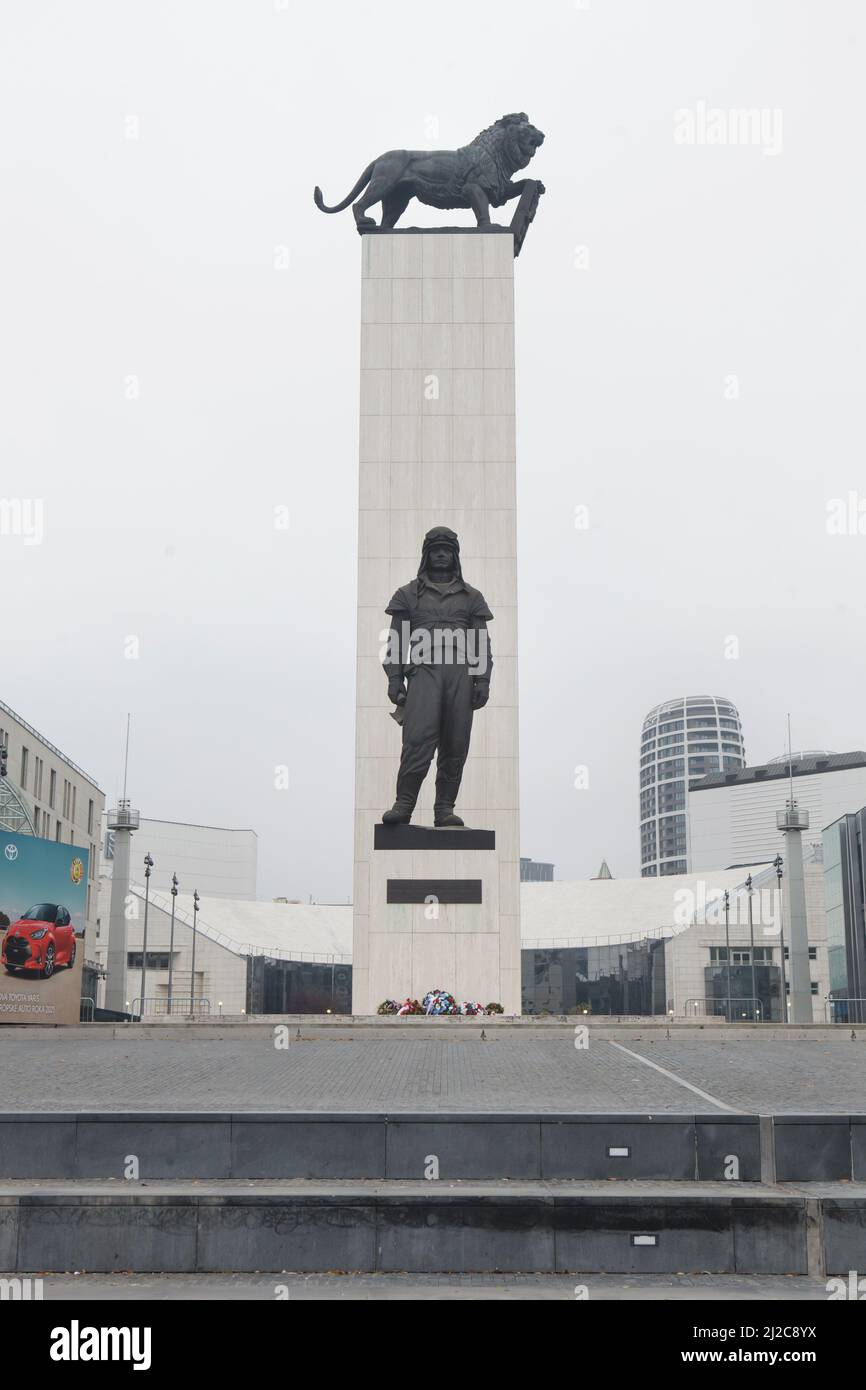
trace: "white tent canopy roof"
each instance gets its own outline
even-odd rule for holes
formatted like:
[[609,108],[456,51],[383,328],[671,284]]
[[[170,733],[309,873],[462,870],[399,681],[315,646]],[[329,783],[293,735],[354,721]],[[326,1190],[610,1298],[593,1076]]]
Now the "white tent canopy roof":
[[[533,882],[521,884],[521,934],[523,946],[581,946],[611,940],[624,941],[677,933],[684,929],[683,903],[707,901],[725,890],[740,890],[751,871],[755,888],[775,886],[775,872],[768,863],[709,873],[633,879],[594,879],[586,881]],[[352,905],[343,904],[313,904],[243,901],[216,898],[199,902],[198,929],[236,955],[263,954],[287,959],[350,962],[352,952]],[[177,919],[189,925],[192,918],[192,895],[178,894]],[[151,907],[169,912],[170,898],[151,893]],[[132,884],[131,891],[143,898],[144,885]]]

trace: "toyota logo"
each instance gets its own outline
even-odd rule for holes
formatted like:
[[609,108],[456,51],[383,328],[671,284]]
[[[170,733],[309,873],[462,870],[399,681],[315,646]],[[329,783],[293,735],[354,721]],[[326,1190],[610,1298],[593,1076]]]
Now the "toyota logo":
[[7,860],[14,861],[18,856],[19,851],[17,846],[11,843],[10,843],[5,846],[5,856]]

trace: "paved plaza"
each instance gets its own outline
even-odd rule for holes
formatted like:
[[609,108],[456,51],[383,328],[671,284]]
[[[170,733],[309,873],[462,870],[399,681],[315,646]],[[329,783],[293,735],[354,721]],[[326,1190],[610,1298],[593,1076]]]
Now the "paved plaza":
[[591,1038],[587,1049],[576,1049],[569,1030],[554,1039],[414,1040],[410,1038],[296,1041],[279,1050],[269,1033],[237,1038],[116,1038],[48,1033],[18,1038],[8,1031],[0,1039],[0,1082],[3,1111],[220,1111],[626,1113],[866,1113],[866,1041],[852,1041],[847,1030],[830,1039],[798,1040],[703,1038],[620,1042]]

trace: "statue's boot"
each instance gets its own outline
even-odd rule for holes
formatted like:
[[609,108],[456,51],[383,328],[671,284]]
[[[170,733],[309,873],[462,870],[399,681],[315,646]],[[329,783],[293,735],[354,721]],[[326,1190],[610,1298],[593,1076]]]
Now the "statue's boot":
[[421,702],[413,694],[412,703],[408,705],[403,727],[403,747],[396,788],[396,797],[393,807],[384,813],[381,821],[385,824],[404,824],[410,821],[432,757],[434,740],[413,738],[413,727]]
[[440,756],[437,772],[434,806],[434,827],[439,828],[453,827],[457,828],[465,826],[463,820],[455,814],[455,805],[461,782],[465,753],[461,756]]

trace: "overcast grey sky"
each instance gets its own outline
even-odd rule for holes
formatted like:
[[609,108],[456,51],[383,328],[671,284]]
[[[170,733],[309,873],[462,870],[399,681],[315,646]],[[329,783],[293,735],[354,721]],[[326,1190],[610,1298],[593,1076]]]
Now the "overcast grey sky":
[[[44,542],[0,534],[0,696],[117,795],[126,711],[134,716],[130,792],[146,816],[256,828],[260,838],[260,895],[346,900],[351,889],[360,246],[349,213],[325,219],[311,202],[314,183],[337,202],[372,157],[389,147],[459,146],[503,113],[522,109],[548,136],[530,171],[548,188],[516,268],[517,297],[522,853],[556,862],[558,877],[590,877],[605,854],[616,877],[638,874],[638,742],[643,715],[656,702],[683,693],[727,695],[739,705],[750,762],[782,752],[787,709],[798,746],[864,747],[866,500],[862,406],[864,297],[862,187],[866,13],[855,0],[575,0],[302,3],[298,0],[4,0],[0,46],[3,320],[1,497],[44,500]],[[678,141],[677,111],[765,110],[770,141],[721,146]],[[855,493],[849,534],[828,534],[828,503]],[[473,221],[412,206],[403,221]],[[289,766],[290,790],[274,790],[276,764]],[[575,791],[574,767],[586,764],[591,785]],[[273,529],[278,505],[290,510],[288,531]],[[575,528],[577,506],[588,507],[589,528]]]

